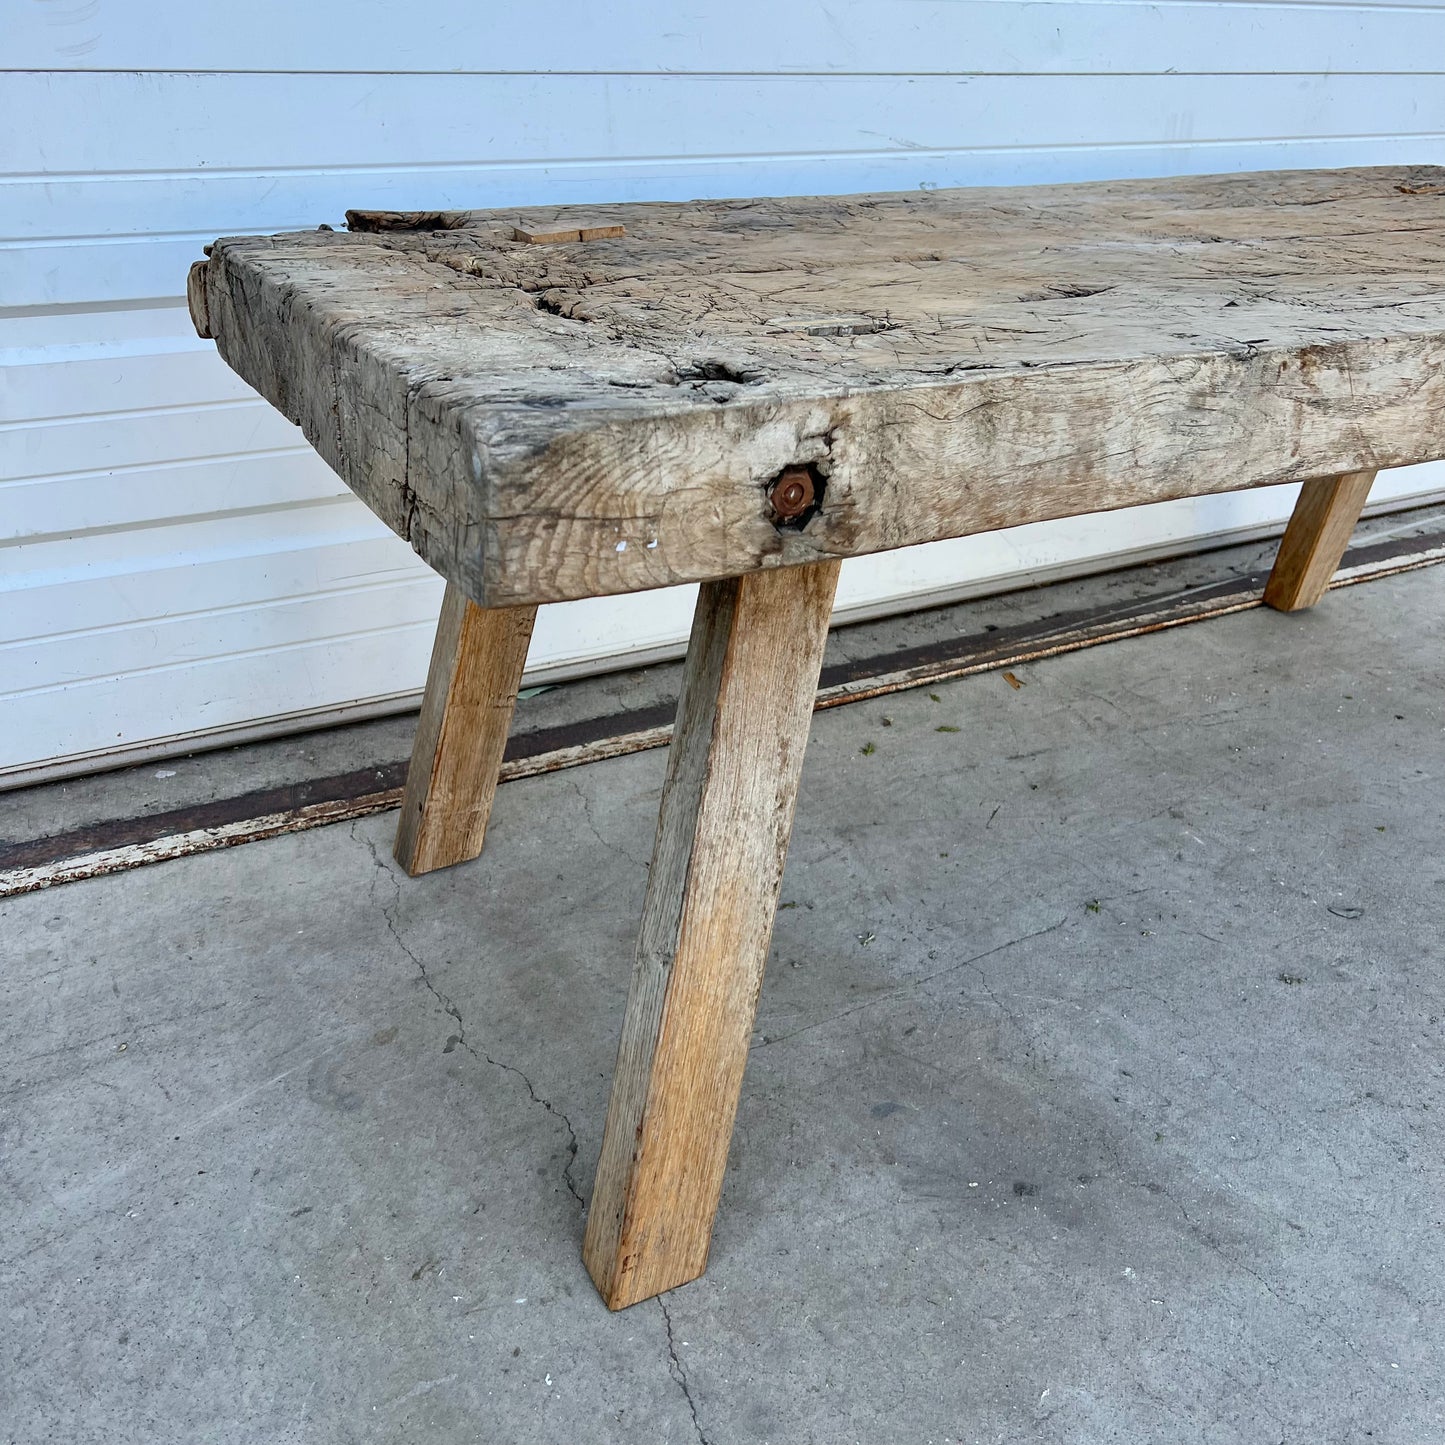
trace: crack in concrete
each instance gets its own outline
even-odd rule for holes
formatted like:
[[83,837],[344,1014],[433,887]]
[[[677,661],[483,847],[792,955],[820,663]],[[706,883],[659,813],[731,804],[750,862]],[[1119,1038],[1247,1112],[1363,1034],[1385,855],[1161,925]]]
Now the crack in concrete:
[[1020,1023],[1016,1016],[1000,1001],[979,965],[983,960],[1017,945],[1059,930],[1070,921],[1066,915],[1054,924],[1016,936],[966,959],[955,962],[931,973],[902,981],[898,984],[857,1005],[836,1012],[785,1034],[765,1036],[753,1046],[761,1048],[785,1042],[900,997],[911,991],[969,967],[977,973],[987,998],[1033,1047],[1035,1039]]
[[1165,1199],[1178,1211],[1192,1235],[1205,1247],[1223,1261],[1251,1277],[1277,1302],[1296,1311],[1323,1333],[1333,1337],[1364,1362],[1374,1376],[1381,1377],[1379,1369],[1367,1359],[1359,1346],[1321,1314],[1312,1310],[1300,1300],[1276,1288],[1258,1269],[1228,1249],[1212,1235],[1203,1223],[1192,1217],[1183,1202],[1167,1187],[1157,1181],[1150,1185],[1141,1184],[1126,1163],[1118,1146],[1110,1140],[1100,1140],[1101,1146],[1114,1162],[1120,1182],[1131,1188],[1144,1189]]
[[[1166,1188],[1160,1185],[1160,1193],[1175,1206],[1195,1237],[1222,1260],[1249,1275],[1276,1301],[1298,1312],[1319,1330],[1334,1337],[1358,1358],[1365,1359],[1360,1347],[1322,1315],[1312,1310],[1301,1301],[1280,1291],[1257,1269],[1246,1261],[1228,1250],[1208,1232],[1204,1226],[1192,1218],[1183,1204]],[[1367,1368],[1378,1377],[1381,1372],[1366,1359]]]
[[576,1132],[569,1118],[548,1099],[538,1094],[528,1075],[515,1066],[477,1051],[462,1039],[463,1046],[489,1064],[517,1076],[527,1089],[530,1099],[562,1124],[568,1134],[567,1161],[562,1170],[564,1182],[570,1194],[582,1210],[586,1211],[586,1201],[578,1189],[573,1171],[579,1148]]
[[672,1320],[664,1295],[657,1295],[656,1300],[664,1320],[666,1329],[669,1374],[680,1389],[687,1403],[699,1445],[712,1445],[700,1424],[696,1403],[690,1388],[686,1370],[677,1354]]
[[[969,968],[975,973],[987,997],[1025,1040],[1029,1054],[1033,1054],[1037,1046],[1037,1036],[1024,1026],[1017,1015],[1001,1000],[981,965],[982,960],[1015,945],[1056,931],[1064,927],[1068,920],[1067,914],[1056,923],[1021,936],[995,948],[974,956],[953,967],[930,976],[936,978],[963,968]],[[923,979],[924,984],[931,979]]]
[[380,856],[373,840],[368,837],[358,837],[356,830],[362,819],[351,823],[350,833],[353,840],[364,844],[374,864],[392,883],[394,894],[391,906],[382,905],[382,916],[395,943],[416,968],[423,984],[455,1023],[457,1032],[448,1039],[444,1053],[458,1046],[480,1061],[514,1075],[522,1081],[531,1100],[564,1126],[568,1136],[567,1157],[562,1173],[568,1192],[585,1212],[586,1202],[578,1189],[573,1171],[579,1149],[577,1134],[568,1116],[538,1092],[527,1074],[517,1066],[491,1056],[468,1041],[463,1016],[454,1000],[436,986],[423,959],[407,944],[397,925],[395,913],[401,901],[401,884],[391,868]]
[[608,841],[601,833],[593,816],[591,801],[575,777],[566,779],[577,795],[582,807],[583,815],[588,829],[604,849],[626,859],[630,863],[636,867],[644,869],[649,866],[647,861],[640,859],[618,844]]

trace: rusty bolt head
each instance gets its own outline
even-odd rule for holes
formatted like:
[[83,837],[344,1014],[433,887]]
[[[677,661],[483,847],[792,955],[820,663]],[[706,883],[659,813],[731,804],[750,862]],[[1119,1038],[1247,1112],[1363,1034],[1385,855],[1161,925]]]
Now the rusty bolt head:
[[786,521],[799,517],[813,505],[815,498],[814,482],[808,467],[793,466],[784,469],[768,490],[769,501],[777,520]]

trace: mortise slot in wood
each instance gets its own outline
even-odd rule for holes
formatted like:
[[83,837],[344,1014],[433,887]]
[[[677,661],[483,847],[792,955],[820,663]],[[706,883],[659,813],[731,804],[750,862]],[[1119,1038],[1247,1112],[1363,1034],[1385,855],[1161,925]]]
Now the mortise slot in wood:
[[348,230],[355,232],[380,233],[397,232],[419,232],[454,229],[464,223],[468,213],[455,211],[396,211],[348,209],[345,214]]

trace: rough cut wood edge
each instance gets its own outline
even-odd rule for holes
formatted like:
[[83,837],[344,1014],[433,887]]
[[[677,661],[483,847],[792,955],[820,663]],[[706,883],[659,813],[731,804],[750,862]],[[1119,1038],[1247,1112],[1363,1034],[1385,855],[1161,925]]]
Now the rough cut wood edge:
[[451,583],[445,593],[394,845],[395,860],[413,877],[477,857],[482,851],[503,755],[536,614],[534,607],[493,610],[479,608]]
[[[432,565],[456,567],[470,594],[493,605],[625,591],[894,548],[1149,503],[1423,461],[1445,452],[1445,338],[1413,338],[1346,345],[1304,357],[1285,352],[1165,358],[1073,369],[1059,368],[907,391],[873,391],[842,398],[730,404],[659,420],[647,431],[620,424],[533,437],[537,450],[526,460],[515,447],[527,424],[509,417],[506,454],[490,440],[504,430],[499,421],[470,437],[485,483],[476,550],[461,558],[439,537]],[[818,514],[799,530],[775,527],[767,506],[767,484],[793,465],[814,467],[827,479]],[[674,493],[680,477],[690,482],[685,506]]]
[[192,264],[188,272],[186,289],[189,313],[198,336],[203,339],[212,339],[209,321],[207,294],[207,275],[209,263],[206,259]]
[[533,245],[556,244],[620,238],[626,234],[625,226],[609,224],[583,225],[543,228],[515,225],[512,229],[512,236],[517,241]]
[[[1231,352],[1039,369],[831,397],[785,397],[661,411],[625,401],[558,417],[545,407],[474,405],[461,384],[443,380],[396,388],[392,359],[355,350],[348,328],[320,325],[235,243],[219,243],[206,278],[211,328],[226,361],[294,422],[357,495],[435,569],[482,606],[503,607],[615,594],[885,550],[1047,520],[1179,498],[1420,462],[1445,454],[1445,336],[1413,335],[1294,350]],[[779,528],[770,514],[766,486],[791,466],[813,467],[827,480],[823,504],[803,528]],[[329,377],[331,385],[299,387],[299,377]]]
[[1288,612],[1308,609],[1320,601],[1341,561],[1367,499],[1376,471],[1366,470],[1305,482],[1293,511],[1264,592],[1263,602],[1276,610]]
[[700,593],[681,691],[635,964],[584,1245],[584,1261],[609,1309],[619,1309],[697,1277],[706,1261],[769,943],[839,565],[828,563],[709,584]]

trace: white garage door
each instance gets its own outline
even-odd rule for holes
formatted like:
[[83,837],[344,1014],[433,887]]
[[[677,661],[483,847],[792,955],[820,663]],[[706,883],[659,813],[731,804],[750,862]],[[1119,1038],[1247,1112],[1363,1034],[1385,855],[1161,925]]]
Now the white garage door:
[[[215,235],[339,224],[345,208],[426,208],[849,191],[1265,168],[1431,161],[1445,157],[1445,11],[1427,6],[884,0],[683,6],[346,3],[222,5],[104,0],[76,6],[2,0],[0,17],[0,421],[0,781],[313,719],[398,707],[422,685],[439,583],[350,497],[289,426],[245,389],[192,333],[180,298],[187,266]],[[1278,489],[1033,528],[849,564],[840,604],[875,609],[1280,520],[1292,498]],[[685,635],[691,601],[685,593],[544,608],[531,659],[536,676],[658,650]],[[1442,483],[1434,469],[1382,478],[1386,496],[1426,492]]]

